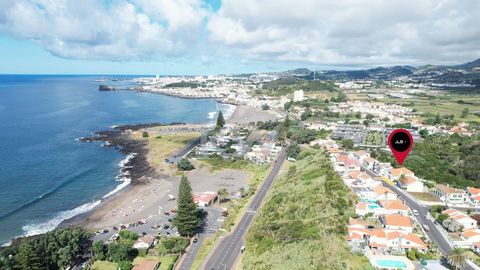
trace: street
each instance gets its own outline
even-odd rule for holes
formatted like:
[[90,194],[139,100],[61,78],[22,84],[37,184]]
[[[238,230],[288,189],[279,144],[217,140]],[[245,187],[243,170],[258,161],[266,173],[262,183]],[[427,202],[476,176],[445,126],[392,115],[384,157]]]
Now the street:
[[[437,227],[432,220],[426,218],[429,208],[421,205],[415,200],[408,196],[403,192],[399,190],[395,187],[383,181],[383,185],[389,188],[399,196],[407,205],[412,211],[417,209],[418,213],[416,217],[419,222],[421,226],[426,225],[429,227],[429,231],[425,231],[431,241],[435,243],[441,253],[446,256],[451,252],[452,248],[449,243],[440,230],[443,230]],[[364,168],[363,168],[370,176],[374,176],[378,177],[378,175]],[[476,269],[467,264],[465,268],[467,270],[474,270]]]
[[260,205],[265,198],[267,193],[271,187],[279,172],[282,165],[285,160],[285,150],[282,150],[279,154],[270,172],[260,189],[258,190],[244,215],[232,233],[224,238],[220,243],[215,250],[212,251],[212,255],[207,262],[205,269],[212,270],[212,269],[219,270],[232,269],[240,253],[241,248],[244,244],[244,238]]

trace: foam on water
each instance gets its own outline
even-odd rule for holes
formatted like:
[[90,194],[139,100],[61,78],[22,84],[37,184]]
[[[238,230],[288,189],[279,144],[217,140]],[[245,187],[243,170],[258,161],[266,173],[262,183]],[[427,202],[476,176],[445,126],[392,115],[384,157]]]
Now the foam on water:
[[46,222],[42,223],[34,223],[21,227],[24,232],[23,236],[30,236],[45,233],[54,229],[63,221],[83,213],[87,212],[91,210],[95,207],[100,204],[100,200],[84,204],[76,208],[69,210],[60,212],[53,218]]

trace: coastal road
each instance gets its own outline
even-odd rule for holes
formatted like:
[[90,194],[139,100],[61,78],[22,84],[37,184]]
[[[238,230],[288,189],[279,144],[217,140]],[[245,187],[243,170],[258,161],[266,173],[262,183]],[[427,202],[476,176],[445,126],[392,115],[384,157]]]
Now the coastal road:
[[190,142],[184,147],[175,153],[170,155],[166,158],[166,161],[169,163],[176,163],[181,159],[193,149],[200,143],[200,137],[198,137]]
[[279,154],[269,174],[261,187],[257,192],[242,218],[232,233],[224,238],[220,243],[215,250],[212,251],[211,256],[207,262],[205,269],[212,270],[221,270],[232,269],[240,253],[241,248],[244,244],[244,238],[253,220],[260,205],[265,198],[267,193],[271,187],[278,174],[285,159],[285,150],[282,150]]
[[222,221],[218,221],[221,216],[221,210],[210,206],[207,210],[208,214],[206,218],[206,224],[198,234],[197,243],[192,243],[183,257],[180,264],[176,269],[179,270],[188,270],[190,269],[203,241],[204,241],[207,236],[212,236],[216,233],[216,229],[221,225]]
[[[451,251],[453,249],[448,239],[444,235],[441,228],[432,221],[433,217],[431,219],[427,219],[427,215],[429,216],[429,207],[426,207],[420,204],[414,199],[395,187],[383,181],[384,186],[389,188],[399,196],[407,205],[413,212],[414,208],[418,212],[418,216],[416,216],[417,221],[422,225],[420,226],[427,225],[429,229],[426,233],[431,241],[433,241],[437,246],[439,251],[444,255],[448,255]],[[367,169],[363,168],[370,176],[378,176],[378,175]],[[467,264],[465,268],[467,270],[476,270],[472,266]]]

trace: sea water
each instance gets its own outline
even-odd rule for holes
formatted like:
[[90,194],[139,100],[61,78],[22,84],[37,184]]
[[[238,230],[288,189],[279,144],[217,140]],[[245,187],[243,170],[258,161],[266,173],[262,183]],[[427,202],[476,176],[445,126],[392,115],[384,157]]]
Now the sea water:
[[[112,148],[101,147],[101,143],[90,143],[78,142],[77,138],[90,135],[95,131],[107,129],[115,125],[156,122],[167,123],[173,122],[202,123],[213,122],[218,109],[227,110],[231,112],[231,108],[208,99],[185,99],[162,95],[141,92],[125,91],[99,92],[97,79],[106,79],[122,87],[122,83],[127,85],[133,77],[121,76],[58,76],[28,75],[0,75],[0,244],[7,243],[12,237],[42,233],[53,229],[62,221],[89,210],[97,206],[102,198],[109,196],[128,184],[128,177],[119,175],[119,168],[128,158]],[[112,77],[121,79],[113,82]]]

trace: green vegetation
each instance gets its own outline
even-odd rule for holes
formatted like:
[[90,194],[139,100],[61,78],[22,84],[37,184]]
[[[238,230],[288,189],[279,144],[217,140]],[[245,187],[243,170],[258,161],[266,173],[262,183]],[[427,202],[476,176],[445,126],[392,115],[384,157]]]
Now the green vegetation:
[[92,268],[94,270],[118,270],[118,264],[113,262],[98,260],[93,263]]
[[198,209],[196,205],[193,200],[193,196],[191,187],[187,177],[186,176],[182,176],[179,187],[179,190],[177,202],[177,216],[173,219],[173,223],[177,228],[180,235],[189,237],[193,234],[200,224],[200,214]]
[[384,135],[383,132],[373,131],[369,131],[365,139],[365,144],[370,145],[380,145],[383,143],[383,139]]
[[304,144],[309,143],[314,140],[320,138],[325,138],[329,133],[329,131],[322,130],[318,131],[307,129],[301,126],[299,122],[291,120],[287,117],[284,122],[270,121],[263,123],[257,123],[257,127],[260,129],[271,130],[276,130],[278,133],[278,140],[283,142],[287,138],[299,144]]
[[149,137],[149,133],[147,131],[143,131],[142,136],[144,138],[148,138]]
[[169,238],[162,238],[157,245],[157,250],[160,255],[166,255],[180,253],[184,251],[189,245],[191,241],[187,238],[181,237],[171,237]]
[[222,128],[225,124],[224,116],[223,115],[222,111],[219,111],[219,112],[216,123],[216,130],[218,130]]
[[136,233],[127,230],[123,230],[119,232],[120,239],[130,240],[135,241],[139,238],[139,235]]
[[274,184],[271,194],[262,208],[247,236],[245,257],[243,259],[243,269],[372,269],[365,257],[352,254],[344,240],[347,220],[353,213],[354,196],[343,183],[341,179],[332,169],[329,160],[321,150],[308,148],[303,150],[300,154],[294,169],[290,168],[288,173],[281,176]]
[[[480,168],[480,144],[476,138],[455,134],[451,135],[427,135],[423,142],[415,144],[410,154],[405,161],[404,166],[415,172],[415,174],[425,179],[447,184],[461,188],[468,186],[480,187],[480,171],[477,169]],[[381,161],[390,162],[398,168],[398,165],[391,154],[383,151],[377,151],[372,155]]]
[[189,82],[181,81],[183,82],[178,82],[172,83],[165,85],[165,88],[195,88],[203,86],[203,85],[200,84],[195,82]]
[[68,229],[60,229],[30,238],[21,239],[18,243],[2,250],[0,254],[0,269],[36,270],[45,269],[64,269],[73,265],[80,259],[82,255],[90,253],[91,245],[90,234],[78,228],[70,228]]
[[354,146],[354,144],[353,140],[349,139],[343,139],[340,143],[344,149],[345,148],[347,150],[352,150]]
[[221,206],[228,208],[228,217],[226,217],[222,226],[225,232],[218,230],[214,236],[203,240],[201,246],[193,263],[191,269],[199,269],[203,261],[219,238],[229,232],[235,224],[239,222],[241,215],[247,208],[247,203],[265,178],[269,171],[270,165],[266,164],[264,165],[260,165],[241,159],[231,159],[225,160],[218,156],[213,156],[209,158],[200,160],[205,164],[211,168],[211,171],[217,171],[227,169],[243,170],[249,173],[248,187],[247,191],[242,192],[243,195],[241,199],[235,200],[231,200]]
[[288,147],[287,152],[287,157],[296,159],[300,153],[301,150],[299,145],[297,143],[293,143]]
[[320,81],[315,81],[303,80],[296,78],[281,78],[264,84],[261,90],[257,90],[256,94],[262,95],[277,96],[281,96],[293,93],[296,90],[302,89],[305,93],[314,92],[319,92],[324,91],[333,92],[339,90],[333,83]]
[[146,260],[148,260],[160,262],[160,266],[158,270],[172,270],[174,265],[177,260],[179,256],[177,255],[154,256],[153,256],[150,255],[143,257],[138,257],[133,261],[133,265],[137,265],[141,263]]
[[183,171],[189,171],[194,169],[195,168],[191,162],[186,158],[182,158],[177,164],[177,166],[178,170]]
[[466,265],[466,261],[467,257],[465,251],[462,249],[458,248],[454,248],[451,252],[446,258],[447,259],[447,263],[455,269],[464,269],[464,268]]

